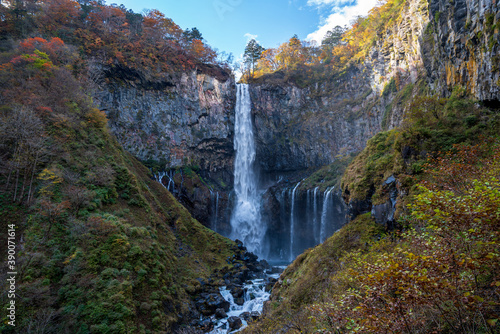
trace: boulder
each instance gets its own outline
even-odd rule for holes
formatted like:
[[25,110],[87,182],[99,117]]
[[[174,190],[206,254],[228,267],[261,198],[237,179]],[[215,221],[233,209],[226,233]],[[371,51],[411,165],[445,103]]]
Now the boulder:
[[218,308],[217,310],[216,308],[215,315],[216,319],[222,319],[227,317],[227,315],[226,311],[222,308]]
[[233,316],[228,318],[229,329],[232,330],[236,330],[242,327],[242,320],[238,317]]

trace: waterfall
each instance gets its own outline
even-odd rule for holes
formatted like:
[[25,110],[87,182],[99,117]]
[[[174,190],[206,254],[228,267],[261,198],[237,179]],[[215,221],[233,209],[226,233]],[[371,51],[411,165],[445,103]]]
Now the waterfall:
[[236,195],[236,202],[231,221],[232,232],[230,237],[242,240],[248,250],[262,256],[262,245],[266,230],[266,226],[261,222],[260,203],[260,199],[257,189],[258,179],[254,169],[254,165],[256,153],[254,139],[251,116],[251,103],[248,84],[239,84],[237,87],[237,95],[235,129],[234,147],[236,151],[234,178],[234,188]]
[[213,231],[218,232],[218,225],[217,227],[218,221],[218,210],[219,194],[218,192],[214,193],[211,188],[210,190],[211,204],[211,227]]
[[216,198],[215,215],[215,227],[217,230],[218,216],[219,199],[219,194],[217,191]]
[[299,186],[301,182],[299,182],[295,187],[292,192],[291,202],[291,206],[290,227],[290,261],[293,261],[294,257],[293,255],[294,237],[295,222],[294,219],[295,196],[296,190]]
[[[168,182],[167,189],[172,193],[174,193],[175,189],[175,185],[173,172],[171,171],[170,170],[170,174],[165,174],[169,179],[169,184]],[[170,188],[171,186],[172,184],[172,189]]]
[[316,242],[316,244],[319,244],[320,237],[319,232],[317,217],[318,213],[317,199],[317,195],[319,188],[320,187],[316,187],[314,190],[313,199],[313,233],[314,239]]
[[158,174],[153,173],[153,175],[156,181],[160,183],[162,186],[166,188],[162,181],[162,180],[166,173],[164,172],[158,172]]
[[[155,178],[155,180],[159,182],[161,184],[168,190],[172,193],[175,191],[175,187],[174,176],[172,171],[169,172],[171,173],[163,172],[158,172],[158,174],[153,174]],[[164,185],[162,181],[164,177],[166,177],[170,180],[169,181],[167,186]],[[171,186],[172,184],[172,188],[171,190]]]
[[320,239],[320,243],[324,242],[326,235],[326,226],[328,218],[327,213],[328,215],[328,201],[330,197],[331,192],[333,191],[334,187],[333,187],[329,189],[328,188],[325,190],[325,194],[323,202],[323,209],[321,219]]

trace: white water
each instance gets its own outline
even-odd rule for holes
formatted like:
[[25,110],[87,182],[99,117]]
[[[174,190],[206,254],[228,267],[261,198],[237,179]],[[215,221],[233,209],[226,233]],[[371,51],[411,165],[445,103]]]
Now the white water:
[[214,193],[210,188],[211,205],[212,209],[211,228],[213,231],[218,232],[218,210],[219,194],[218,192]]
[[[244,298],[244,304],[240,306],[236,304],[232,295],[230,292],[225,286],[220,288],[220,292],[223,298],[230,303],[230,308],[226,318],[219,320],[216,324],[214,330],[209,333],[212,334],[224,334],[228,333],[227,319],[232,316],[240,317],[245,312],[255,312],[262,313],[264,303],[269,300],[270,292],[265,292],[265,285],[266,283],[264,279],[256,279],[247,282],[242,286],[245,291]],[[233,331],[231,333],[238,332],[247,326],[247,322],[241,318],[243,325],[239,330]],[[272,274],[267,277],[279,278],[280,274]]]
[[317,217],[318,213],[317,200],[317,195],[319,188],[320,187],[316,187],[314,190],[313,207],[313,227],[314,237],[317,242],[315,243],[319,244],[320,237],[319,232],[320,229],[318,228]]
[[[160,172],[156,175],[157,174],[153,174],[156,180],[157,181],[161,184],[168,190],[172,193],[175,191],[175,187],[174,176],[172,171],[171,170],[169,175],[167,172]],[[162,181],[164,177],[166,177],[170,180],[169,181],[167,186],[164,185]]]
[[334,187],[330,188],[329,190],[328,187],[325,191],[324,199],[323,204],[323,208],[321,220],[320,241],[320,243],[324,242],[326,237],[326,229],[328,214],[328,204],[331,193],[333,191]]
[[295,205],[295,196],[296,190],[299,186],[301,182],[299,182],[295,187],[292,192],[291,203],[291,207],[290,228],[290,261],[291,263],[294,259],[293,250],[294,244],[295,224],[294,217],[295,209],[294,211]]
[[236,195],[236,204],[231,219],[231,225],[232,229],[231,238],[241,240],[250,252],[262,256],[262,245],[266,230],[266,226],[261,222],[260,201],[260,197],[257,190],[258,179],[254,169],[254,165],[256,153],[251,116],[251,103],[248,85],[240,83],[237,87],[237,96],[234,146],[236,153],[234,179],[234,187]]

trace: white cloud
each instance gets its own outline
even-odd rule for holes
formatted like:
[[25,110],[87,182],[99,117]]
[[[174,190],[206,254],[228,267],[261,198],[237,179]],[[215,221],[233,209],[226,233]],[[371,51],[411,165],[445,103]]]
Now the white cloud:
[[333,5],[339,7],[349,5],[357,1],[349,0],[308,0],[307,3],[310,6],[316,6]]
[[247,38],[247,42],[248,42],[253,39],[257,40],[258,35],[255,35],[250,33],[246,33],[244,36]]
[[352,20],[358,16],[366,16],[370,10],[380,1],[376,0],[358,0],[352,5],[348,5],[354,1],[346,0],[308,0],[308,5],[322,6],[327,5],[332,6],[331,12],[327,18],[321,22],[317,30],[307,36],[307,40],[314,40],[320,44],[327,32],[337,26],[350,26]]

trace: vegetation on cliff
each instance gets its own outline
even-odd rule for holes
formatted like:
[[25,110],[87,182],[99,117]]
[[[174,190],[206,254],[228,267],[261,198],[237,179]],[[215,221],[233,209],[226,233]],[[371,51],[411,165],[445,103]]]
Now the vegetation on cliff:
[[[205,43],[201,33],[196,28],[183,30],[174,22],[158,10],[151,10],[144,14],[135,13],[121,5],[107,5],[102,1],[81,1],[69,0],[40,2],[30,0],[26,1],[10,1],[10,6],[0,6],[1,16],[0,29],[3,48],[7,47],[12,41],[28,37],[58,38],[75,47],[81,57],[78,64],[80,69],[86,68],[90,73],[90,78],[98,83],[105,80],[118,79],[136,81],[139,73],[143,78],[143,84],[150,85],[163,80],[168,82],[170,77],[198,67],[209,73],[227,77],[228,73],[216,65],[221,65],[227,69],[226,61],[232,58],[218,53]],[[107,69],[104,76],[101,73],[103,69]]]
[[[0,326],[2,333],[28,333],[41,332],[64,333],[162,333],[172,332],[174,327],[192,319],[192,297],[201,287],[200,279],[217,278],[216,271],[229,266],[226,259],[234,254],[235,244],[199,224],[158,182],[154,181],[148,169],[120,147],[109,131],[105,114],[94,107],[88,92],[93,88],[93,83],[83,74],[82,59],[74,46],[66,44],[58,37],[47,38],[35,37],[22,40],[0,54],[0,82],[2,99],[0,109],[0,187],[0,203],[1,227],[5,232],[9,224],[16,225],[17,260],[16,327],[6,325],[4,317]],[[0,304],[4,306],[9,302],[6,294],[0,294]],[[2,247],[2,259],[7,249]]]
[[[317,82],[319,80],[328,80],[332,77],[344,71],[350,66],[364,60],[372,46],[377,42],[379,36],[384,33],[400,19],[400,13],[405,4],[405,0],[388,0],[382,2],[371,10],[367,17],[359,16],[349,29],[338,26],[328,33],[320,46],[311,41],[302,41],[295,35],[277,48],[262,49],[254,47],[255,41],[250,41],[247,47],[252,46],[251,50],[258,49],[258,55],[252,54],[251,61],[245,64],[243,81],[261,83],[278,81],[289,83],[294,83],[302,86]],[[269,75],[274,73],[281,73],[281,75]]]

